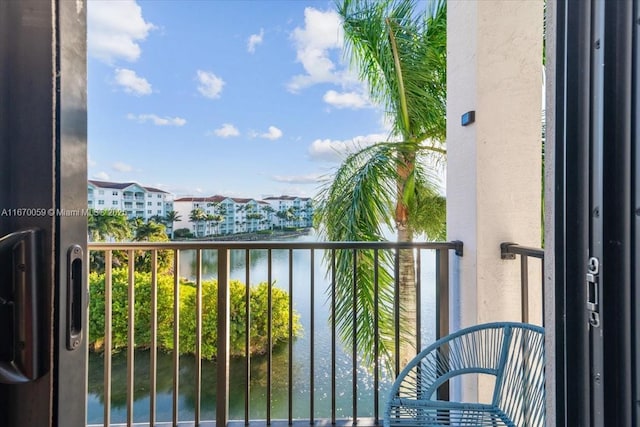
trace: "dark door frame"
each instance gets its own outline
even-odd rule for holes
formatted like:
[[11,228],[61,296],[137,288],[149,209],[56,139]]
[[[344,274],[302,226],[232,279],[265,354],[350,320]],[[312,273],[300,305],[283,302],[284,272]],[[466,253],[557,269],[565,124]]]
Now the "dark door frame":
[[86,253],[87,221],[86,141],[87,135],[86,88],[86,0],[22,0],[18,1],[0,1],[0,216],[0,237],[21,230],[34,228],[40,230],[43,263],[38,268],[42,273],[38,285],[39,293],[42,297],[41,329],[44,340],[38,351],[44,360],[43,375],[34,381],[17,384],[0,384],[0,425],[10,427],[83,426],[86,422],[86,338],[86,274],[86,263],[78,262],[72,274],[69,259],[77,259]]
[[639,56],[638,29],[640,25],[639,0],[560,0],[548,3],[549,23],[547,58],[551,83],[548,89],[548,160],[553,170],[547,182],[548,211],[546,250],[549,257],[547,287],[553,299],[547,316],[550,364],[547,383],[556,426],[633,426],[640,422],[638,414],[638,320],[637,316],[639,259],[638,250],[640,215],[640,154],[638,149],[638,66]]

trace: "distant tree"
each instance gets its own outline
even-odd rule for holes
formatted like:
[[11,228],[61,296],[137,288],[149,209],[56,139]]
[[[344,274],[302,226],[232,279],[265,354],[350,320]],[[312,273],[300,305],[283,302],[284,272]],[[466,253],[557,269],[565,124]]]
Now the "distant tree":
[[208,224],[212,224],[214,230],[211,234],[218,234],[218,224],[224,220],[224,218],[222,215],[218,214],[207,214],[205,220]]
[[189,217],[189,221],[193,222],[195,225],[195,233],[194,233],[196,237],[200,237],[199,229],[201,224],[206,220],[207,215],[205,211],[201,208],[194,208],[190,213]]
[[164,222],[171,228],[171,239],[175,238],[174,237],[174,223],[180,221],[182,219],[181,215],[177,212],[173,210],[167,212],[164,218]]
[[194,234],[187,228],[179,228],[181,229],[176,229],[173,233],[173,238],[179,239],[182,238],[190,238],[194,237]]
[[[118,211],[106,210],[91,210],[88,216],[88,230],[89,240],[95,242],[102,242],[107,240],[120,241],[125,241],[130,239],[132,235],[132,227],[125,214]],[[91,271],[104,271],[104,252],[100,251],[90,251],[89,258],[90,267]],[[113,260],[115,266],[122,265],[121,251],[113,251]]]
[[[265,223],[271,221],[272,221],[272,215],[275,210],[272,206],[268,205],[261,207],[261,210],[265,213],[266,217],[264,221]],[[273,228],[273,224],[271,223],[269,228]]]
[[152,221],[150,221],[142,224],[136,228],[134,238],[135,241],[141,241],[158,242],[167,241],[168,239],[166,231],[166,225]]
[[131,237],[131,227],[125,214],[117,211],[105,210],[92,210],[88,217],[88,228],[89,240],[99,242],[104,241],[110,238],[116,241],[121,241],[126,240]]
[[294,221],[296,216],[295,216],[293,208],[289,207],[289,208],[281,210],[275,213],[277,218],[281,219],[281,225],[283,221],[284,222],[284,226],[282,227],[290,227],[292,222],[293,221]]
[[[140,224],[135,231],[134,241],[143,242],[165,242],[169,240],[166,230],[166,225],[151,221],[149,222]],[[151,271],[151,251],[135,251],[134,258],[135,266],[137,271]],[[158,251],[158,265],[159,271],[166,271],[171,268],[173,260],[171,251],[166,250]]]
[[165,217],[160,215],[154,215],[150,217],[149,216],[148,221],[152,221],[156,223],[164,224],[165,222]]
[[128,221],[132,230],[133,234],[135,234],[135,230],[141,226],[145,223],[144,219],[136,216],[129,219]]

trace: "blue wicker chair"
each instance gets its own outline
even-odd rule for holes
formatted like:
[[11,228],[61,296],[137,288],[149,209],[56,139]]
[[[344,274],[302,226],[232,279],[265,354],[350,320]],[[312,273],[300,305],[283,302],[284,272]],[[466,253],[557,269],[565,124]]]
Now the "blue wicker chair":
[[[544,330],[540,327],[528,324],[503,322],[479,325],[455,332],[437,341],[419,353],[402,371],[393,384],[384,414],[384,426],[473,426],[544,427],[545,419],[544,384]],[[491,401],[487,403],[445,401],[437,400],[437,389],[453,377],[487,375],[494,377],[494,386]]]

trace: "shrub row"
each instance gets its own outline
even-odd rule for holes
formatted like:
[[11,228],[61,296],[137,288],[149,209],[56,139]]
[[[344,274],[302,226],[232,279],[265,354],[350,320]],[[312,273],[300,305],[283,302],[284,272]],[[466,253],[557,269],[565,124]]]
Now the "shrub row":
[[[112,270],[112,348],[116,351],[128,346],[128,271],[125,267]],[[134,340],[136,348],[149,348],[151,344],[151,273],[134,272],[134,309],[135,317]],[[157,324],[158,346],[161,350],[170,351],[174,349],[173,331],[174,323],[174,284],[172,275],[159,274],[157,278]],[[262,354],[268,350],[267,317],[269,285],[265,282],[250,288],[250,354]],[[194,354],[196,339],[196,284],[182,279],[179,285],[179,353],[184,354]],[[94,351],[103,351],[105,324],[105,274],[92,272],[89,277],[90,295],[89,320],[89,346]],[[202,281],[202,356],[208,360],[217,356],[217,293],[218,285],[216,280]],[[232,356],[245,355],[246,305],[246,285],[233,279],[230,283],[230,351]],[[288,340],[289,294],[285,291],[272,285],[272,346]],[[293,312],[293,337],[300,336],[302,329],[298,314]]]

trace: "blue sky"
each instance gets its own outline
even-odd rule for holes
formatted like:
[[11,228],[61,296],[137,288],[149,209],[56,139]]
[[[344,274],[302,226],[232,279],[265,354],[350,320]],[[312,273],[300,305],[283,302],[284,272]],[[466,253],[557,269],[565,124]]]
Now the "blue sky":
[[263,196],[284,194],[313,197],[319,188],[318,179],[338,165],[340,155],[351,147],[385,139],[388,133],[381,110],[370,104],[363,86],[344,62],[340,24],[332,2],[323,1],[153,0],[90,0],[88,4],[88,32],[89,178],[116,181],[136,181],[144,185],[156,186],[179,195],[222,195],[259,198]]

